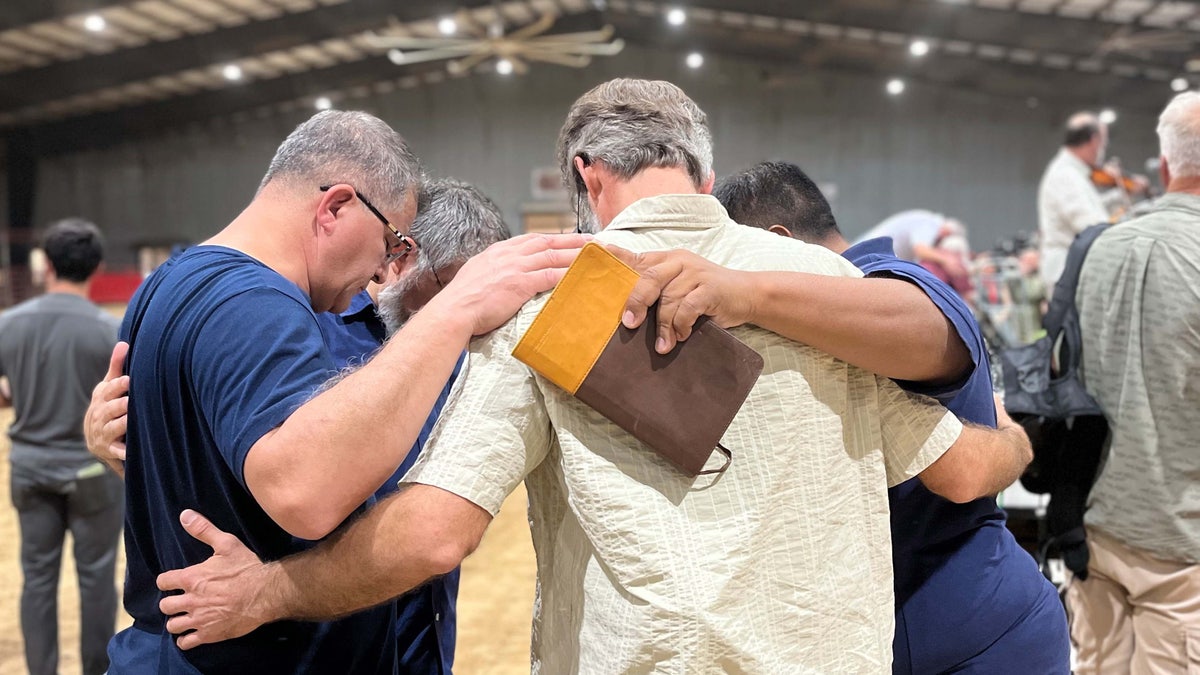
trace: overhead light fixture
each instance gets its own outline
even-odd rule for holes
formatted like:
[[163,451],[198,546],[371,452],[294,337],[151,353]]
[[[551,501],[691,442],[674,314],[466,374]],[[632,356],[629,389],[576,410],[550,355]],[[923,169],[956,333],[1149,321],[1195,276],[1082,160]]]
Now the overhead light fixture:
[[929,53],[930,47],[929,43],[927,41],[918,39],[910,43],[909,50],[911,55],[915,57],[922,57]]
[[237,81],[242,79],[243,75],[242,69],[237,64],[228,64],[222,68],[222,74],[224,78],[230,81]]
[[687,16],[685,11],[680,8],[671,8],[666,15],[666,19],[669,24],[673,26],[681,26],[686,22]]
[[100,32],[105,30],[107,24],[105,19],[98,14],[93,14],[86,17],[84,21],[84,28],[91,32]]
[[904,92],[906,86],[904,81],[898,78],[893,78],[886,83],[886,90],[889,95],[898,96]]
[[704,62],[704,58],[702,54],[698,52],[691,52],[686,58],[686,63],[689,68],[696,69],[700,68]]
[[510,59],[502,58],[497,61],[495,67],[498,74],[505,76],[511,75],[514,70],[514,65]]
[[315,99],[314,104],[315,108],[322,111],[331,109],[333,106],[332,100],[326,96],[320,96]]
[[397,65],[402,65],[405,61],[406,58],[404,53],[399,49],[392,48],[387,51],[387,57],[392,64]]
[[1176,77],[1171,82],[1171,89],[1176,92],[1181,92],[1186,91],[1189,87],[1189,83],[1187,79],[1183,77]]
[[455,34],[457,31],[457,24],[454,18],[448,17],[444,17],[438,21],[437,28],[441,34],[447,36]]
[[1118,118],[1117,112],[1110,108],[1106,108],[1099,113],[1098,118],[1103,124],[1110,125],[1114,123]]

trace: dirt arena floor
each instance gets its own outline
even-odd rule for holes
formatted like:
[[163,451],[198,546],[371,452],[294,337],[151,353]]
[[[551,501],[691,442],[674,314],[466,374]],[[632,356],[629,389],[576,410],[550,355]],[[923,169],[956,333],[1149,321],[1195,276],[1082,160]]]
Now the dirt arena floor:
[[[458,608],[458,643],[455,672],[470,675],[516,675],[529,672],[529,636],[535,577],[534,557],[526,517],[526,495],[522,486],[510,497],[489,529],[476,553],[464,563]],[[18,527],[9,496],[9,442],[6,434],[0,440],[0,675],[16,675],[25,672],[18,608],[21,580],[18,553]],[[78,639],[79,623],[77,591],[69,548],[64,554],[63,580],[59,595],[60,637],[60,674],[69,675],[80,673]],[[11,411],[0,412],[0,427],[6,430],[11,420]],[[117,621],[120,628],[130,625],[130,618],[122,611]],[[123,559],[118,575],[123,574]]]

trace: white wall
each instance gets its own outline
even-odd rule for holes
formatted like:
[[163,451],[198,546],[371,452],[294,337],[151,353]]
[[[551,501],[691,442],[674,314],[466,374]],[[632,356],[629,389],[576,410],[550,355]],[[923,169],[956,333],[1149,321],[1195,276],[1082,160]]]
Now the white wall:
[[[525,77],[474,76],[341,104],[377,113],[402,132],[431,171],[472,181],[497,201],[516,228],[521,204],[530,200],[530,170],[552,164],[557,131],[571,102],[592,85],[615,76],[657,77],[677,82],[708,112],[715,139],[718,176],[767,158],[797,161],[820,182],[837,184],[835,212],[846,233],[853,237],[892,212],[918,207],[943,211],[967,222],[976,248],[991,246],[999,237],[1036,229],[1035,192],[1040,173],[1059,142],[1061,122],[1072,108],[1045,104],[1030,109],[1024,100],[996,99],[972,92],[913,85],[898,99],[885,96],[882,79],[836,72],[768,79],[761,64],[710,57],[700,71],[687,70],[679,53],[628,48],[619,58],[601,60],[584,71],[538,65]],[[148,240],[199,240],[221,228],[250,199],[276,145],[304,115],[283,115],[241,123],[224,120],[106,149],[46,159],[39,166],[37,222],[74,214],[89,216],[107,230],[116,264],[133,242]],[[1156,152],[1153,117],[1127,114],[1114,126],[1112,152],[1134,167]]]

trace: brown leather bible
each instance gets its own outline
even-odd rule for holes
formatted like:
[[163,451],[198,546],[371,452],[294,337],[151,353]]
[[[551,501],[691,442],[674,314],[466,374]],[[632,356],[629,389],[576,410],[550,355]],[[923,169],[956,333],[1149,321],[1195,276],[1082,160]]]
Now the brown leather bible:
[[[759,354],[705,317],[696,324],[690,337],[665,356],[654,351],[657,306],[652,307],[646,320],[637,330],[629,330],[619,322],[625,303],[639,275],[598,244],[587,244],[514,350],[514,356],[618,425],[689,476],[717,472],[728,466],[729,452],[719,442],[756,382],[764,364]],[[715,448],[722,450],[727,459],[725,466],[709,471],[703,470]]]

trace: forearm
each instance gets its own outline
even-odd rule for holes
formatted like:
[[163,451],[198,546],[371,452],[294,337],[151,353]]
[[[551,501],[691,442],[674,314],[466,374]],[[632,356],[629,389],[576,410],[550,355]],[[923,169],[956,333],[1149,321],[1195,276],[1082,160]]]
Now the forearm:
[[266,566],[267,579],[261,590],[266,622],[283,619],[328,620],[379,604],[406,592],[432,578],[452,571],[477,545],[491,518],[486,511],[455,496],[433,487],[415,485],[380,503],[363,517],[312,550]]
[[748,274],[758,277],[750,322],[789,338],[808,344],[856,366],[889,378],[935,384],[952,381],[960,377],[971,365],[970,354],[951,323],[922,290],[911,283],[897,279],[836,277],[797,273],[762,272]]
[[437,298],[412,318],[402,331],[395,335],[371,361],[303,405],[277,429],[254,445],[246,461],[245,474],[251,492],[281,526],[298,536],[315,540],[327,534],[391,476],[410,450],[471,335],[470,326],[456,318],[452,302],[439,303]]
[[931,491],[957,503],[964,503],[986,496],[994,495],[1013,483],[1032,459],[1032,450],[1028,437],[1018,424],[1002,422],[1000,428],[994,429],[965,423],[961,436],[946,453],[919,475],[922,481]]

